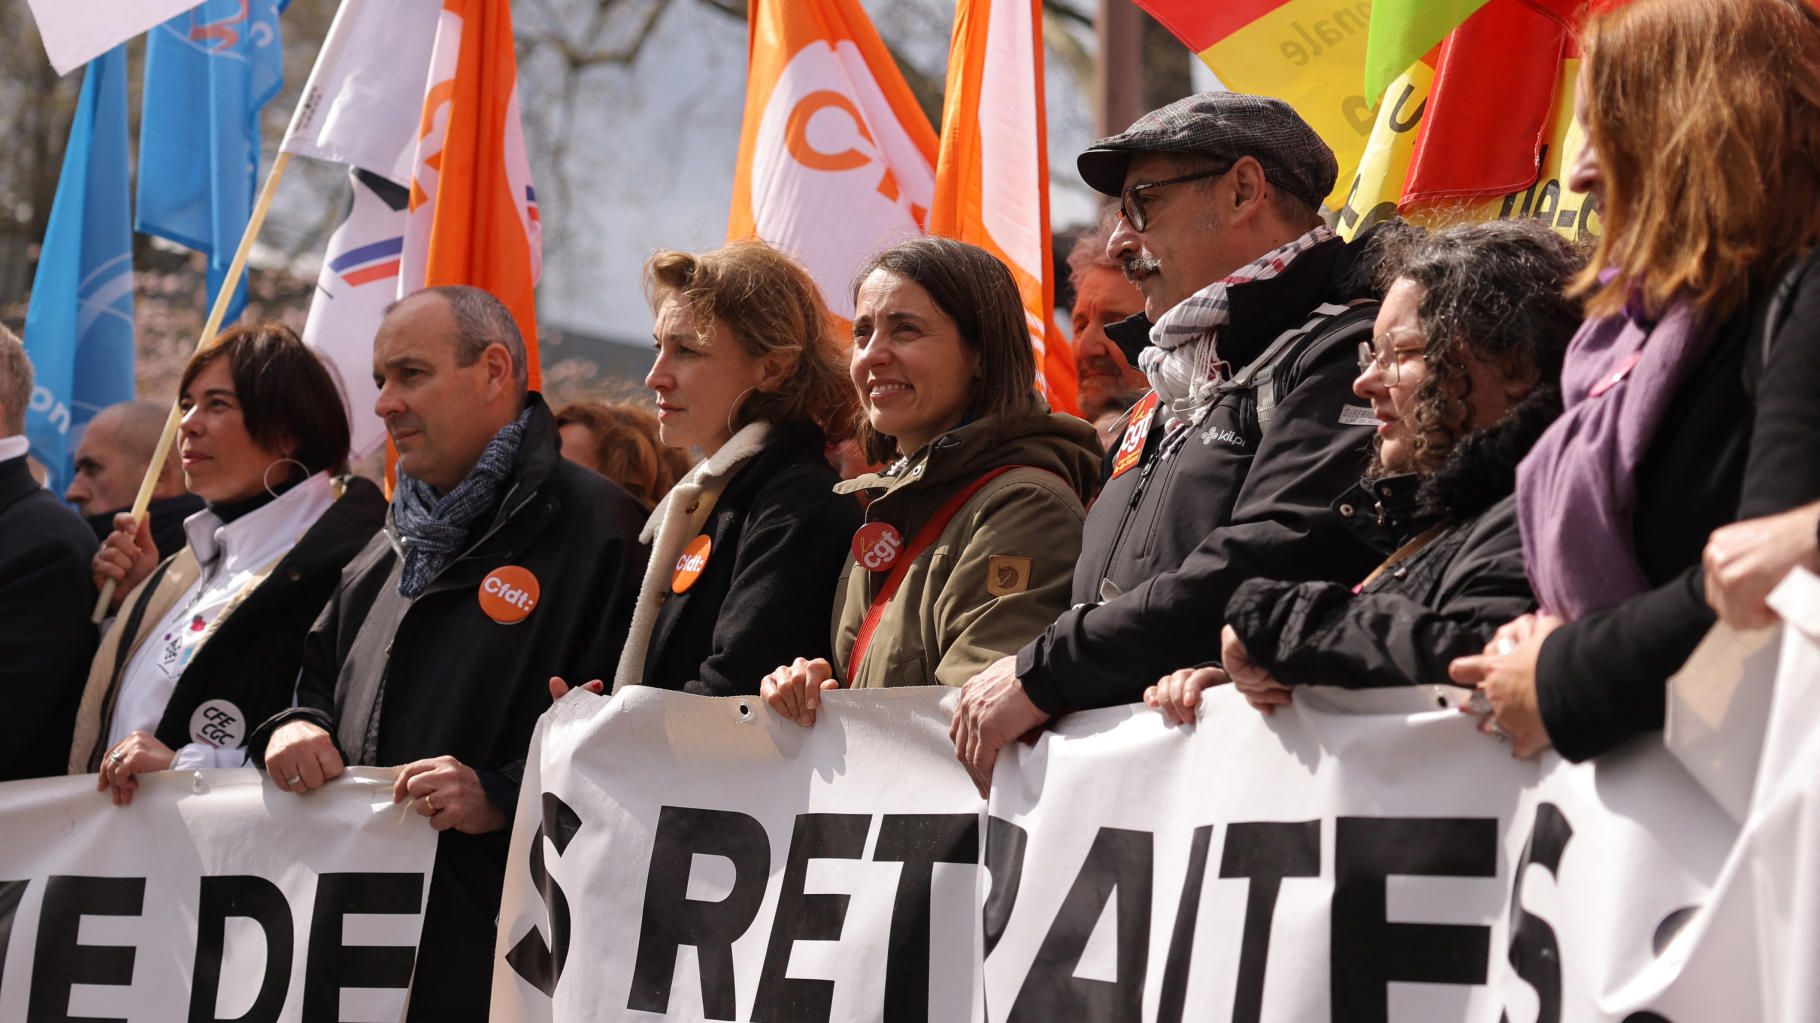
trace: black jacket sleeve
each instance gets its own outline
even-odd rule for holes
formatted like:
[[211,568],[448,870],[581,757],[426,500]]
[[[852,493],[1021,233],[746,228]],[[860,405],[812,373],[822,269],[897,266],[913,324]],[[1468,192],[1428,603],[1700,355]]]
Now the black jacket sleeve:
[[74,718],[87,668],[97,644],[96,630],[89,618],[96,595],[90,581],[89,554],[59,538],[42,538],[8,547],[9,557],[0,558],[0,652],[0,752],[0,780],[62,774],[68,753]]
[[[258,725],[246,741],[249,762],[261,771],[265,769],[265,751],[274,731],[286,723],[297,720],[307,721],[329,732],[331,741],[335,741],[335,707],[334,696],[340,660],[339,632],[347,577],[344,572],[342,585],[338,585],[311,627],[304,642],[300,667],[295,685],[293,706],[272,715]],[[337,751],[345,763],[348,755],[337,743]]]
[[1204,538],[1179,569],[1157,575],[1106,603],[1072,608],[1016,656],[1018,677],[1030,699],[1049,714],[1135,702],[1145,687],[1170,670],[1216,659],[1228,598],[1247,578],[1327,579],[1363,576],[1378,556],[1353,536],[1329,507],[1334,497],[1356,481],[1365,461],[1366,430],[1342,424],[1342,408],[1357,401],[1352,394],[1355,341],[1369,334],[1370,324],[1362,321],[1328,338],[1298,385],[1281,397],[1237,496],[1229,523]]
[[1227,619],[1253,660],[1284,684],[1332,685],[1353,688],[1449,683],[1448,666],[1452,658],[1480,653],[1498,626],[1534,608],[1534,599],[1525,574],[1513,503],[1508,502],[1465,527],[1469,534],[1446,568],[1432,604],[1400,592],[1382,591],[1354,595],[1350,586],[1329,582],[1290,583],[1272,580],[1251,580],[1239,585],[1227,607]]
[[[1556,749],[1569,760],[1580,761],[1605,752],[1633,736],[1663,727],[1667,679],[1684,663],[1717,618],[1705,601],[1703,573],[1697,561],[1661,586],[1604,611],[1588,615],[1557,629],[1543,644],[1536,670],[1537,696],[1544,725]],[[1784,512],[1820,498],[1820,344],[1820,270],[1807,271],[1766,349],[1746,352],[1746,366],[1758,367],[1749,451],[1738,518],[1752,518]],[[1762,329],[1752,329],[1744,342],[1762,349]]]
[[[855,500],[828,492],[818,474],[791,469],[779,474],[753,509],[742,533],[733,576],[713,626],[710,655],[700,664],[698,679],[685,684],[685,691],[706,696],[756,695],[763,676],[797,656],[831,658],[828,624],[838,583],[849,558],[849,538],[861,521]],[[797,480],[814,476],[810,494]]]

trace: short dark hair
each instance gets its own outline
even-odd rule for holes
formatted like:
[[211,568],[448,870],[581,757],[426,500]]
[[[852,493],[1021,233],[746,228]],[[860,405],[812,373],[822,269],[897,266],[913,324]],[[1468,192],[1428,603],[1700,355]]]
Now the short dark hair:
[[1423,357],[1431,371],[1415,394],[1417,435],[1415,447],[1419,466],[1436,468],[1459,438],[1458,423],[1472,419],[1470,384],[1459,352],[1500,365],[1508,377],[1557,384],[1565,351],[1582,318],[1581,304],[1567,289],[1584,262],[1583,250],[1536,220],[1521,218],[1455,225],[1425,236],[1407,234],[1380,270],[1385,287],[1404,278],[1423,288],[1416,314],[1426,339]]
[[[874,271],[883,270],[923,287],[940,310],[955,323],[962,341],[980,355],[980,375],[972,387],[962,418],[969,420],[990,414],[1023,414],[1042,406],[1042,399],[1035,389],[1036,366],[1022,297],[1008,267],[983,249],[953,239],[921,236],[878,253],[862,267],[853,280],[852,293],[855,302],[861,285]],[[878,434],[863,417],[856,434],[870,462],[888,461],[896,455],[896,439]]]
[[247,431],[254,443],[269,450],[289,450],[289,456],[304,464],[307,476],[324,471],[340,474],[346,471],[350,440],[347,408],[335,380],[319,357],[289,328],[279,323],[237,326],[218,335],[208,346],[195,353],[184,367],[178,389],[181,396],[207,366],[225,357]]
[[[465,285],[444,285],[424,289],[416,294],[437,294],[445,300],[456,326],[456,349],[458,364],[464,367],[473,365],[490,345],[497,343],[505,347],[512,362],[513,376],[520,405],[528,391],[529,369],[527,348],[521,332],[509,308],[494,295],[483,289]],[[408,296],[386,307],[387,314],[412,296]]]

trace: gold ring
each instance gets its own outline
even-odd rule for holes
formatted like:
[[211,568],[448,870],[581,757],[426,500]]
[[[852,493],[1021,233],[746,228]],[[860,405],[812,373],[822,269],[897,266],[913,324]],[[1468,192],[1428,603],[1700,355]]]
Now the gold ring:
[[436,813],[437,811],[431,795],[426,795],[424,798],[424,803],[430,810],[432,814]]

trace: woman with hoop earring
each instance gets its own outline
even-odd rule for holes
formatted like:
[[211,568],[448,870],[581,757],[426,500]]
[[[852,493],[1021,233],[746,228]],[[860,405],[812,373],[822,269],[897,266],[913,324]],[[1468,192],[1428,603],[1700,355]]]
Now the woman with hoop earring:
[[[831,652],[828,623],[851,537],[862,521],[857,499],[832,492],[839,478],[823,455],[827,444],[850,436],[857,418],[857,399],[847,382],[834,317],[813,280],[799,263],[761,242],[745,240],[701,255],[661,250],[646,262],[643,284],[654,313],[654,363],[644,382],[654,395],[662,444],[697,449],[703,456],[656,506],[640,537],[652,550],[612,689],[641,684],[711,696],[757,695],[761,679],[778,661],[804,649]],[[562,679],[551,680],[554,697],[567,691]]]
[[244,740],[258,722],[289,705],[308,629],[333,591],[342,569],[383,524],[387,503],[374,483],[346,475],[350,440],[346,406],[331,373],[291,330],[279,324],[236,327],[190,358],[179,381],[181,424],[178,440],[186,487],[207,505],[184,522],[189,545],[162,561],[143,520],[135,530],[130,515],[121,514],[93,562],[95,582],[116,581],[115,616],[106,630],[82,694],[71,750],[70,773],[98,772],[97,790],[110,792],[116,805],[130,804],[141,772],[244,765]]

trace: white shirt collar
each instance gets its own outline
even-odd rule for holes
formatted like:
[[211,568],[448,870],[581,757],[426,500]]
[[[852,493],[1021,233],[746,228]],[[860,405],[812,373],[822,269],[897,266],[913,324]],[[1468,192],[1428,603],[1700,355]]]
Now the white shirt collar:
[[23,435],[0,437],[0,461],[5,461],[25,456],[29,453],[30,447],[29,439]]
[[[240,567],[261,565],[271,560],[276,552],[288,550],[334,501],[333,483],[327,473],[319,473],[304,481],[271,502],[225,525],[212,510],[205,509],[185,518],[184,527],[191,550],[201,565],[231,573]],[[219,557],[223,564],[212,565]]]

